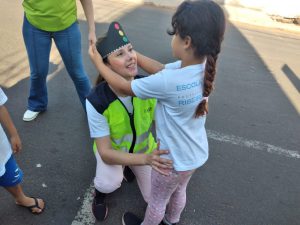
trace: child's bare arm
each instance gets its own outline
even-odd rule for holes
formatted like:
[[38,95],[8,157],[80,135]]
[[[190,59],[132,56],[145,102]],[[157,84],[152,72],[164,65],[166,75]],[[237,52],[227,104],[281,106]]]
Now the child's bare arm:
[[164,69],[164,65],[161,63],[153,59],[143,55],[141,53],[137,52],[136,51],[137,55],[137,60],[138,66],[140,66],[143,70],[149,74],[154,74]]
[[19,152],[21,150],[22,146],[21,141],[18,134],[17,130],[14,125],[8,112],[5,106],[3,105],[1,106],[0,107],[0,122],[6,129],[10,137],[11,145],[14,152],[15,153]]
[[150,154],[133,154],[115,150],[113,148],[111,145],[111,141],[110,136],[104,136],[106,137],[96,138],[95,140],[97,147],[98,152],[102,159],[106,164],[113,165],[150,165],[152,168],[165,175],[169,175],[169,170],[173,168],[173,162],[167,159],[161,158],[160,155],[167,154],[170,152],[166,150],[160,150],[159,148]]
[[103,60],[101,56],[94,45],[89,46],[89,53],[90,57],[96,68],[111,87],[116,91],[121,94],[124,94],[128,96],[135,96],[131,88],[131,81],[128,81],[124,78],[116,73],[103,63]]

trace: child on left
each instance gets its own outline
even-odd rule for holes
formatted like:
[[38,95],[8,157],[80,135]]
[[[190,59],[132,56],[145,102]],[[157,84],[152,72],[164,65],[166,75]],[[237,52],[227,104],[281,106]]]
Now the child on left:
[[[42,199],[31,197],[29,197],[24,193],[20,184],[22,180],[23,174],[21,170],[18,166],[14,158],[13,154],[20,152],[22,148],[21,140],[8,112],[4,105],[8,98],[0,87],[0,186],[4,187],[14,198],[17,205],[28,208],[31,213],[35,214],[39,214],[43,212],[45,207],[45,203]],[[6,129],[10,138],[10,144],[2,126],[3,125]]]

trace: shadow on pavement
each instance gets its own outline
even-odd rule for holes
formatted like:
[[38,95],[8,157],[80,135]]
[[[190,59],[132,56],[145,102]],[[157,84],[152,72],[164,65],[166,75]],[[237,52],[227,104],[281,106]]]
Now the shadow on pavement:
[[286,75],[289,79],[294,85],[297,89],[300,94],[300,79],[298,74],[298,77],[286,63],[282,68],[282,70]]

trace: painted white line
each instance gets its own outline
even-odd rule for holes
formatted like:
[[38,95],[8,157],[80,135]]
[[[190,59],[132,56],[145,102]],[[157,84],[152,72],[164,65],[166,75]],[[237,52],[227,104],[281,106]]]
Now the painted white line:
[[85,193],[84,198],[81,209],[78,211],[77,215],[71,225],[94,225],[95,223],[95,219],[92,213],[91,205],[93,197],[93,192],[94,188],[93,183],[92,183]]
[[298,151],[290,150],[279,147],[269,144],[253,140],[246,139],[238,136],[222,134],[222,133],[210,130],[207,130],[208,139],[209,138],[217,141],[229,143],[234,145],[238,145],[244,147],[251,148],[257,150],[265,151],[269,153],[272,153],[285,156],[286,157],[300,159],[300,155]]
[[[209,138],[216,141],[223,142],[235,145],[238,145],[242,147],[246,147],[252,149],[264,151],[275,154],[281,155],[286,157],[300,159],[300,154],[296,151],[285,149],[269,144],[253,140],[246,139],[241,137],[232,135],[228,135],[218,132],[210,130],[207,130],[208,139]],[[81,208],[78,212],[77,215],[71,225],[95,225],[95,219],[92,213],[91,206],[92,201],[93,197],[93,192],[94,188],[92,183],[90,187],[87,190],[84,196],[83,204]]]

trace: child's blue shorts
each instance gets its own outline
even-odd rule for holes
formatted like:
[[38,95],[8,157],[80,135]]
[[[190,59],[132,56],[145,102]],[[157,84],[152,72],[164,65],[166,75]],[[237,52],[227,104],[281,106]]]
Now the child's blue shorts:
[[15,186],[21,182],[23,177],[23,173],[21,169],[18,166],[13,156],[14,155],[12,155],[5,165],[5,169],[6,169],[5,173],[0,178],[0,186],[6,187],[10,187]]

